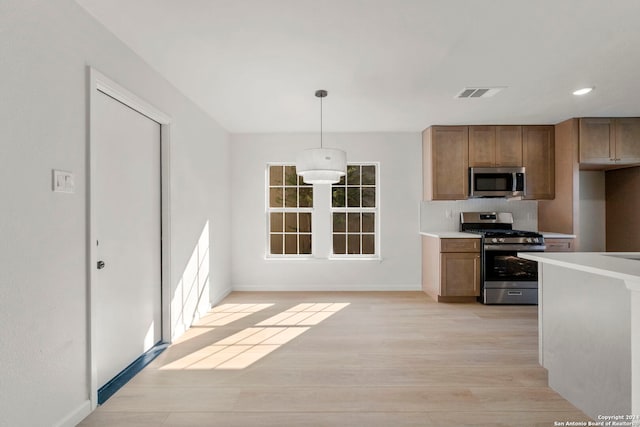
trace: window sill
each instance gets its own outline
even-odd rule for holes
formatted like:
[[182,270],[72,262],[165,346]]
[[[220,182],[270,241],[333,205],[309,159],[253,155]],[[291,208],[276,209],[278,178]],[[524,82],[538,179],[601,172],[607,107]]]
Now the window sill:
[[379,263],[383,261],[383,258],[379,257],[353,257],[331,256],[333,257],[328,257],[327,260],[334,261],[354,261],[363,262],[361,261],[377,262]]
[[374,262],[379,263],[383,262],[383,258],[379,257],[330,257],[326,258],[306,257],[265,257],[264,259],[269,262],[273,261],[278,262],[286,261],[297,262],[320,263],[333,262],[333,261],[342,262],[348,261],[361,262]]

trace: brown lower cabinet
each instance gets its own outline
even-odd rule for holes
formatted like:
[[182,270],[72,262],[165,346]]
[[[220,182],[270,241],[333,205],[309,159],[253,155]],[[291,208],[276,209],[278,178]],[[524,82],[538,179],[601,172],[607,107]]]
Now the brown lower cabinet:
[[544,238],[546,248],[544,252],[571,252],[575,251],[575,239],[569,238]]
[[434,236],[422,236],[423,258],[422,285],[423,291],[439,302],[468,302],[475,301],[480,292],[480,239],[454,238],[441,238]]

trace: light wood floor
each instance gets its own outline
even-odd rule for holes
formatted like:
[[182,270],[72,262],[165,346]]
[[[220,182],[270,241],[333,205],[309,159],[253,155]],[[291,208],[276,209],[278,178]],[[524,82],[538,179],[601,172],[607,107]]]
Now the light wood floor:
[[80,425],[85,426],[508,426],[552,426],[555,421],[584,421],[591,420],[548,387],[546,373],[537,363],[537,306],[485,306],[478,304],[437,304],[421,292],[350,292],[258,293],[234,292]]

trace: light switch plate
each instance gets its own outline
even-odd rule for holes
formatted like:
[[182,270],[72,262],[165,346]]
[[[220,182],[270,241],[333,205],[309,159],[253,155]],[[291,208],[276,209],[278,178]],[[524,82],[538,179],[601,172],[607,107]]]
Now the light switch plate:
[[71,172],[58,170],[53,170],[52,179],[52,188],[54,192],[71,193],[75,193],[75,185],[74,176]]

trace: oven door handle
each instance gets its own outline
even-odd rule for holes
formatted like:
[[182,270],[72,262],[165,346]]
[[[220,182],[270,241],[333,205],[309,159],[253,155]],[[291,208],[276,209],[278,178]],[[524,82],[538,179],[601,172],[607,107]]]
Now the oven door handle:
[[483,247],[485,251],[489,250],[494,251],[507,251],[530,252],[544,252],[547,246],[543,245],[533,245],[511,244],[485,244]]

